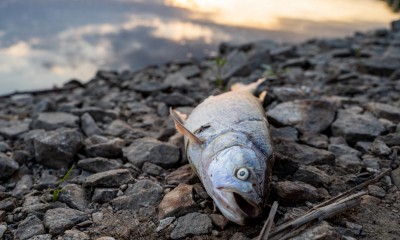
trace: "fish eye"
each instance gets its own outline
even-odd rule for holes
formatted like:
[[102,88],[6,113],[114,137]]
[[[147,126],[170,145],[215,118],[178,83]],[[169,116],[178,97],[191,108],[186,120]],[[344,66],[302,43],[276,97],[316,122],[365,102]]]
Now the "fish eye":
[[236,173],[236,177],[240,180],[247,180],[250,174],[248,169],[246,168],[241,168],[237,170]]

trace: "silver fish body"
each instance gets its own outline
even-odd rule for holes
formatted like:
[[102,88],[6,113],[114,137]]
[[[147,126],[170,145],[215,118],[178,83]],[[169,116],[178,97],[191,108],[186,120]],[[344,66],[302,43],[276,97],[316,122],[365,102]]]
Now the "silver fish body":
[[192,142],[190,137],[185,135],[186,154],[190,163],[202,182],[206,190],[224,216],[235,223],[243,225],[248,219],[258,217],[261,213],[265,201],[268,195],[268,186],[274,160],[272,142],[270,135],[268,123],[265,116],[265,112],[258,98],[254,97],[249,91],[233,91],[208,98],[195,108],[185,122],[184,127],[200,140],[201,144]]

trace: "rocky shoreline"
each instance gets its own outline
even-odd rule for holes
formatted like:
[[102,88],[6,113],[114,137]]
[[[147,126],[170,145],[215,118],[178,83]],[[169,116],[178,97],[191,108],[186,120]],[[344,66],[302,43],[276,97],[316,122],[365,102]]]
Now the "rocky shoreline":
[[276,149],[276,163],[273,173],[269,202],[276,201],[280,204],[274,221],[282,223],[302,214],[318,203],[369,179],[384,169],[394,169],[379,182],[369,186],[360,206],[308,228],[295,239],[397,239],[400,234],[400,173],[398,153],[400,149],[400,20],[391,23],[391,29],[381,29],[337,39],[317,39],[294,45],[265,41],[241,45],[221,44],[219,60],[205,59],[188,62],[174,62],[158,67],[149,67],[136,72],[99,71],[91,81],[85,84],[75,81],[67,83],[64,90],[35,92],[3,97],[0,102],[0,239],[110,239],[250,239],[259,235],[264,221],[256,221],[245,226],[239,226],[229,222],[218,212],[213,211],[213,204],[198,179],[191,170],[183,153],[182,136],[176,133],[167,109],[172,107],[187,113],[208,96],[221,93],[237,82],[250,83],[261,77],[266,77],[266,85],[259,90],[267,89],[269,93],[264,103]]

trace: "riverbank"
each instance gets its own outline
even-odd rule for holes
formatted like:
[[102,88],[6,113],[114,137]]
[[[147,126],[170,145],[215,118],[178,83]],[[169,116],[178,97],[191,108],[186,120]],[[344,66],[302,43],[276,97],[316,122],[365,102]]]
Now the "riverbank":
[[273,173],[269,202],[278,201],[280,205],[275,220],[279,224],[303,213],[316,204],[373,177],[377,173],[386,169],[394,169],[391,174],[366,189],[369,195],[363,197],[360,206],[306,229],[302,239],[393,239],[399,236],[400,206],[400,173],[398,153],[400,146],[400,20],[392,23],[391,28],[358,33],[346,38],[310,40],[300,44],[280,44],[269,40],[241,45],[220,44],[220,57],[189,62],[174,62],[158,67],[150,67],[134,72],[99,71],[86,85],[76,81],[68,82],[63,89],[4,96],[0,102],[0,234],[5,239],[95,239],[106,236],[117,239],[247,239],[255,237],[260,233],[264,219],[241,227],[229,222],[218,212],[213,212],[213,204],[187,163],[184,155],[182,137],[175,133],[173,122],[168,113],[169,106],[187,113],[208,96],[221,93],[237,82],[250,83],[262,77],[266,78],[267,96],[264,103],[276,149],[276,162]]

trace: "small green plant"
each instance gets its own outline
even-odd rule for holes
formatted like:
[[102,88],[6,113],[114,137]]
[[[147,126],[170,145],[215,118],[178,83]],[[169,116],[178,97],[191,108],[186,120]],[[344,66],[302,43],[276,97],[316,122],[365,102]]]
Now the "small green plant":
[[56,188],[53,189],[53,193],[52,197],[53,201],[54,202],[58,201],[59,193],[62,192],[61,187],[60,189],[61,184],[67,180],[72,171],[74,167],[74,163],[69,169],[67,172],[58,183],[56,187]]
[[228,60],[224,57],[219,56],[215,58],[216,70],[216,84],[219,88],[223,88],[224,82],[222,78],[222,70],[225,65],[227,61]]

